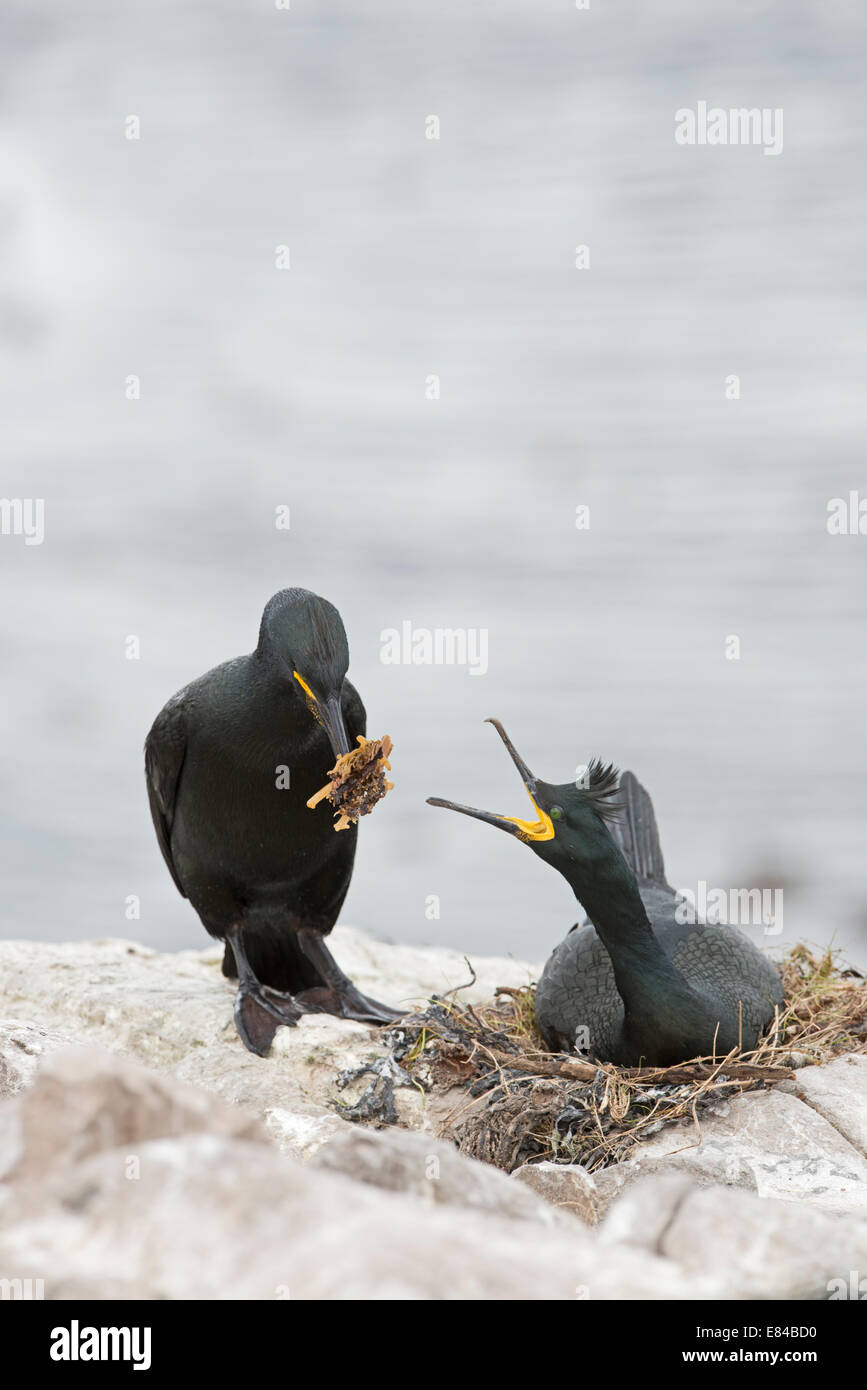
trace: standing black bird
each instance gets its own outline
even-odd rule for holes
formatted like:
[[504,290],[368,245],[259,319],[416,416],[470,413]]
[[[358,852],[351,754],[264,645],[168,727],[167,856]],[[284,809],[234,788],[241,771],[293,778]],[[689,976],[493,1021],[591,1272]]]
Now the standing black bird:
[[145,743],[145,767],[151,814],[162,854],[179,892],[190,900],[209,934],[226,942],[223,975],[240,979],[234,1018],[244,1044],[257,1055],[265,1055],[280,1024],[295,1025],[304,1012],[328,1012],[360,1021],[389,1022],[401,1014],[362,995],[338,967],[324,941],[336,921],[350,883],[356,847],[357,825],[335,834],[330,816],[307,809],[306,801],[321,787],[334,757],[347,752],[365,732],[366,715],[360,697],[346,677],[350,657],[344,626],[336,607],[305,589],[291,588],[276,593],[264,608],[256,651],[215,667],[171,697],[154,722]]
[[[624,773],[619,786],[616,768],[590,763],[585,785],[548,785],[533,776],[497,720],[492,720],[522,777],[539,820],[527,822],[431,798],[430,804],[447,807],[497,826],[520,838],[564,876],[589,916],[585,925],[574,927],[549,958],[536,988],[536,1017],[545,1042],[556,1051],[577,1048],[602,1061],[630,1064],[672,1065],[701,1055],[725,1056],[734,1046],[750,1051],[784,999],[779,972],[742,933],[730,926],[677,921],[678,897],[667,882],[651,800],[631,773]],[[619,791],[621,807],[612,802]],[[613,821],[622,811],[623,823]]]

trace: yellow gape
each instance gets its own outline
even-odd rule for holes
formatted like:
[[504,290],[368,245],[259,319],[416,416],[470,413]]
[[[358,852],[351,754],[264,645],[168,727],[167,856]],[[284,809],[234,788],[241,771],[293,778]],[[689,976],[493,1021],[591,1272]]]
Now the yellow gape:
[[316,698],[310,688],[297,671],[294,671],[294,677],[299,683],[309,699],[316,703]]
[[325,724],[319,709],[319,704],[317,699],[310,688],[297,671],[293,671],[294,676],[301,686],[305,694],[308,710],[316,721],[321,727],[325,728]]
[[532,795],[528,792],[529,798],[539,817],[539,821],[531,822],[512,817],[502,816],[501,819],[518,827],[519,834],[522,839],[536,841],[546,841],[554,838],[555,832],[554,826],[550,816],[537,805]]

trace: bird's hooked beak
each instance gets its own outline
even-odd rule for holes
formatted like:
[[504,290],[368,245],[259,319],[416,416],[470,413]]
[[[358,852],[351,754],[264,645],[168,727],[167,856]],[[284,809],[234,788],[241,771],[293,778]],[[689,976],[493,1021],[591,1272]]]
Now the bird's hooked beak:
[[499,720],[492,718],[485,721],[495,727],[521,776],[538,819],[534,822],[501,815],[465,806],[439,798],[428,798],[427,804],[453,810],[496,826],[525,841],[543,841],[552,839],[555,833],[553,823],[549,815],[539,807],[535,799],[537,780],[515,748]]
[[301,686],[307,698],[309,708],[326,732],[336,758],[350,752],[350,744],[343,716],[339,694],[320,699],[296,670],[294,676]]

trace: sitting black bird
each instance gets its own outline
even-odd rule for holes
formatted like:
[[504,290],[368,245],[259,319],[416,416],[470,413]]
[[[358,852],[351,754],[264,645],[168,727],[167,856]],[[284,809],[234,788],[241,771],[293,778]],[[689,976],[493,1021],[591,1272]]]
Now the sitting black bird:
[[350,750],[365,732],[366,710],[346,675],[350,657],[343,621],[333,604],[301,588],[277,592],[264,608],[256,651],[221,664],[189,684],[169,700],[154,722],[145,744],[146,778],[152,818],[163,856],[179,892],[190,900],[209,934],[226,942],[222,973],[240,981],[234,1015],[241,1039],[252,1052],[265,1056],[278,1025],[295,1025],[304,1012],[326,1012],[373,1023],[390,1022],[401,1014],[362,995],[338,967],[324,941],[334,925],[349,887],[356,849],[357,825],[335,834],[330,817],[307,809],[306,802],[322,785],[333,758]]
[[536,989],[536,1017],[546,1044],[554,1050],[577,1051],[623,1065],[671,1065],[702,1055],[724,1056],[734,1047],[750,1051],[784,999],[779,972],[740,931],[730,926],[679,922],[675,914],[680,900],[667,881],[651,800],[632,773],[624,773],[618,788],[617,769],[593,761],[579,784],[549,785],[534,777],[497,720],[492,720],[524,781],[538,819],[531,823],[431,798],[430,804],[447,807],[502,828],[522,840],[564,876],[590,919],[572,929],[549,958]]

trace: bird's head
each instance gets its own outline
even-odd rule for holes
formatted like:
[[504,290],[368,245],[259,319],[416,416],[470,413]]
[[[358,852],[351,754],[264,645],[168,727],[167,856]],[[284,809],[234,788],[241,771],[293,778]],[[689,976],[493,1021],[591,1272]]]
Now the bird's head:
[[530,846],[538,856],[572,879],[583,871],[589,871],[604,856],[610,855],[613,843],[604,823],[619,813],[615,798],[619,772],[611,765],[606,766],[594,760],[573,782],[557,785],[544,782],[533,774],[515,748],[499,720],[486,720],[496,728],[522,778],[536,816],[535,820],[526,820],[476,809],[439,798],[428,798],[428,804],[454,810],[502,829]]
[[348,642],[340,613],[330,602],[304,589],[292,588],[280,591],[270,599],[263,612],[257,651],[279,675],[286,678],[295,696],[306,702],[311,713],[325,729],[336,757],[351,750],[341,708],[341,696],[349,662]]

